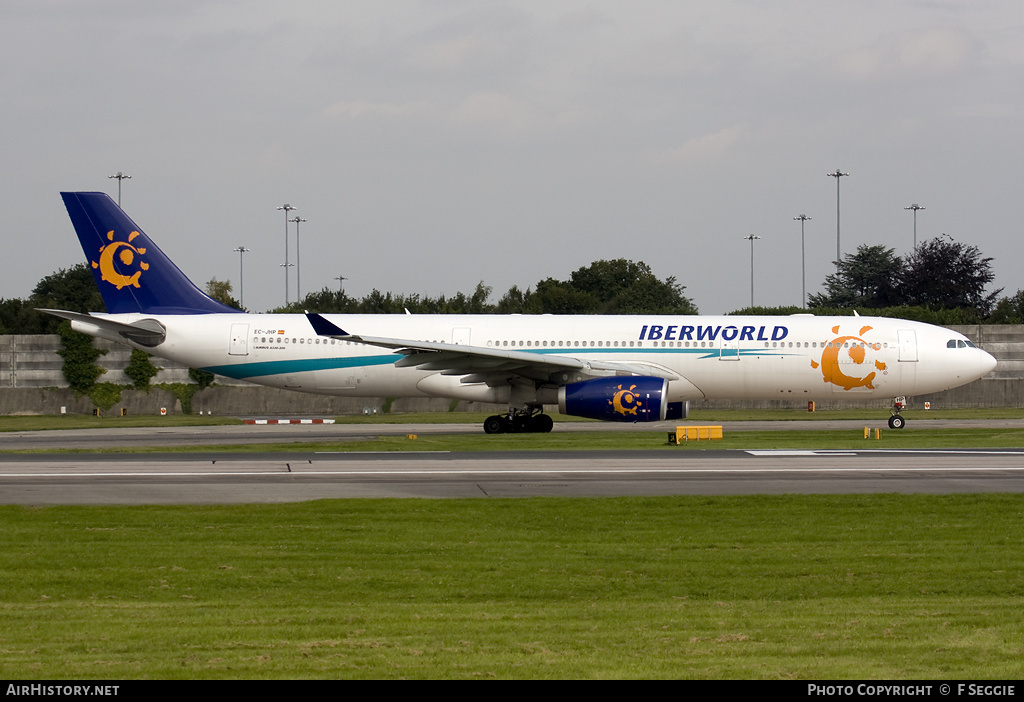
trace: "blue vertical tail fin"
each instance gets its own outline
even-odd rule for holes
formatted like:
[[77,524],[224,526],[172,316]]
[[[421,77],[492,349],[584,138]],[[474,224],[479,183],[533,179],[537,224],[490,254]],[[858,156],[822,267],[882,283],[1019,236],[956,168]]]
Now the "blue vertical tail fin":
[[113,314],[140,312],[150,314],[236,313],[240,311],[212,299],[192,283],[107,194],[98,192],[67,192],[61,194],[108,311]]

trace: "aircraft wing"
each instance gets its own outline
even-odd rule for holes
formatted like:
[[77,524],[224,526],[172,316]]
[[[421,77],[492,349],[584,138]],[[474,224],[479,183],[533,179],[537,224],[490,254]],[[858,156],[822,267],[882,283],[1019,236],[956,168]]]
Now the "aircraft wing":
[[504,383],[509,373],[544,382],[560,382],[556,375],[567,372],[581,372],[586,376],[640,375],[679,380],[678,376],[664,368],[651,364],[593,360],[562,354],[541,353],[454,344],[360,335],[348,333],[318,314],[306,314],[317,335],[391,349],[405,357],[396,361],[395,367],[416,367],[422,370],[438,371],[445,375],[463,375],[463,382],[486,382],[494,384]]

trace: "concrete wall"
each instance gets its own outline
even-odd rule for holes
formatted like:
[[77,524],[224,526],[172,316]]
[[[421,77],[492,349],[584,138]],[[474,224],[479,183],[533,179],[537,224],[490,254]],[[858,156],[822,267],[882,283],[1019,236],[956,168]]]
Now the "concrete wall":
[[[69,413],[92,413],[93,406],[88,397],[76,398],[68,388],[61,371],[63,360],[58,354],[60,339],[55,335],[0,335],[0,414],[59,414],[62,407]],[[1024,325],[970,325],[950,328],[962,333],[997,358],[999,366],[989,376],[968,385],[941,393],[912,398],[911,406],[922,406],[926,400],[935,408],[1024,407]],[[225,416],[319,415],[324,416],[381,412],[386,398],[341,398],[260,387],[218,376],[217,385],[199,393],[193,399],[193,411]],[[171,393],[163,390],[135,391],[126,388],[122,393],[122,401],[104,414],[118,414],[123,406],[131,414],[155,414],[165,407],[169,413],[181,413],[180,403]],[[129,362],[131,350],[126,346],[96,339],[95,347],[108,352],[97,361],[107,372],[100,378],[104,382],[131,385],[122,370]],[[691,408],[806,408],[806,401],[738,401],[691,402]],[[390,405],[393,412],[431,411],[448,412],[452,403],[445,399],[400,399]],[[163,359],[152,359],[161,370],[151,383],[189,383],[187,368]],[[888,407],[891,398],[860,402],[839,396],[818,398],[817,407],[827,409],[862,405]],[[456,405],[456,410],[503,411],[504,407],[463,402]]]
[[[60,337],[56,335],[0,335],[0,389],[11,388],[65,388],[69,385],[62,374],[63,358],[57,354],[61,347]],[[131,381],[124,375],[123,370],[130,361],[131,347],[101,339],[93,339],[94,347],[106,352],[97,359],[97,364],[106,371],[99,381],[130,385]],[[150,382],[155,383],[190,383],[187,367],[167,360],[152,358],[153,364],[162,369]],[[219,380],[232,383],[236,381],[224,378]]]
[[[248,385],[238,386],[210,387],[196,394],[192,400],[192,412],[217,416],[252,417],[316,416],[327,417],[353,414],[381,414],[385,406],[386,398],[339,398]],[[0,415],[51,414],[91,414],[95,406],[88,397],[77,397],[69,388],[0,388]],[[126,388],[121,392],[121,401],[101,413],[105,416],[119,416],[123,407],[131,415],[158,415],[163,408],[170,414],[182,414],[181,404],[172,392],[154,388],[144,392]],[[448,399],[402,399],[391,402],[390,409],[393,413],[411,412],[448,412],[452,406]],[[505,406],[485,405],[460,401],[455,407],[455,411],[477,411],[504,412]]]

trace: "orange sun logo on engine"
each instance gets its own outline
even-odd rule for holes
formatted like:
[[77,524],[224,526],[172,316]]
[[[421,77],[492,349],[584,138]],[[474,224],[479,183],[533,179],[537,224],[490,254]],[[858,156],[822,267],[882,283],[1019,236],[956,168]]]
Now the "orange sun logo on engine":
[[[92,268],[100,270],[102,280],[116,286],[118,290],[128,286],[139,288],[139,280],[141,273],[149,269],[149,264],[142,260],[141,256],[146,255],[146,249],[141,247],[135,247],[131,242],[140,235],[138,231],[132,231],[128,236],[128,241],[114,241],[114,231],[108,231],[107,238],[111,243],[100,248],[99,262],[90,261]],[[135,268],[134,272],[129,275],[119,273],[117,268],[130,271]]]
[[619,385],[617,390],[609,402],[613,407],[613,410],[617,413],[624,415],[631,414],[635,416],[642,405],[634,391],[637,385],[630,386],[628,390]]
[[820,368],[823,375],[823,381],[840,387],[847,391],[857,388],[875,389],[873,382],[878,372],[885,372],[887,367],[885,363],[874,359],[875,353],[881,348],[881,344],[865,341],[862,337],[873,328],[867,325],[861,328],[858,335],[840,335],[840,326],[836,325],[831,331],[838,336],[827,345],[822,354],[820,363],[811,361],[812,368]]

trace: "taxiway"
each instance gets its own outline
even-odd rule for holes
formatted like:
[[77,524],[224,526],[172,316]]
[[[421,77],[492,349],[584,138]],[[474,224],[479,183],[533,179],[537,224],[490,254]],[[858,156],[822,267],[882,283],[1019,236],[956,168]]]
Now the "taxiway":
[[[926,493],[1024,492],[1024,450],[884,450],[826,451],[672,450],[588,451],[338,453],[303,451],[239,453],[212,449],[198,453],[132,453],[130,448],[259,444],[263,442],[345,440],[395,433],[480,431],[475,425],[303,425],[295,426],[191,427],[130,430],[116,429],[10,433],[3,436],[2,447],[7,451],[71,448],[94,449],[89,453],[0,453],[0,504],[202,504],[286,502],[330,498],[367,497],[421,497],[425,498],[642,495],[921,492]],[[606,429],[608,425],[573,425],[572,429],[586,431],[588,426]],[[730,423],[729,429],[748,428],[749,423]],[[776,428],[795,423],[768,422]],[[865,423],[853,421],[848,428],[862,427]]]

